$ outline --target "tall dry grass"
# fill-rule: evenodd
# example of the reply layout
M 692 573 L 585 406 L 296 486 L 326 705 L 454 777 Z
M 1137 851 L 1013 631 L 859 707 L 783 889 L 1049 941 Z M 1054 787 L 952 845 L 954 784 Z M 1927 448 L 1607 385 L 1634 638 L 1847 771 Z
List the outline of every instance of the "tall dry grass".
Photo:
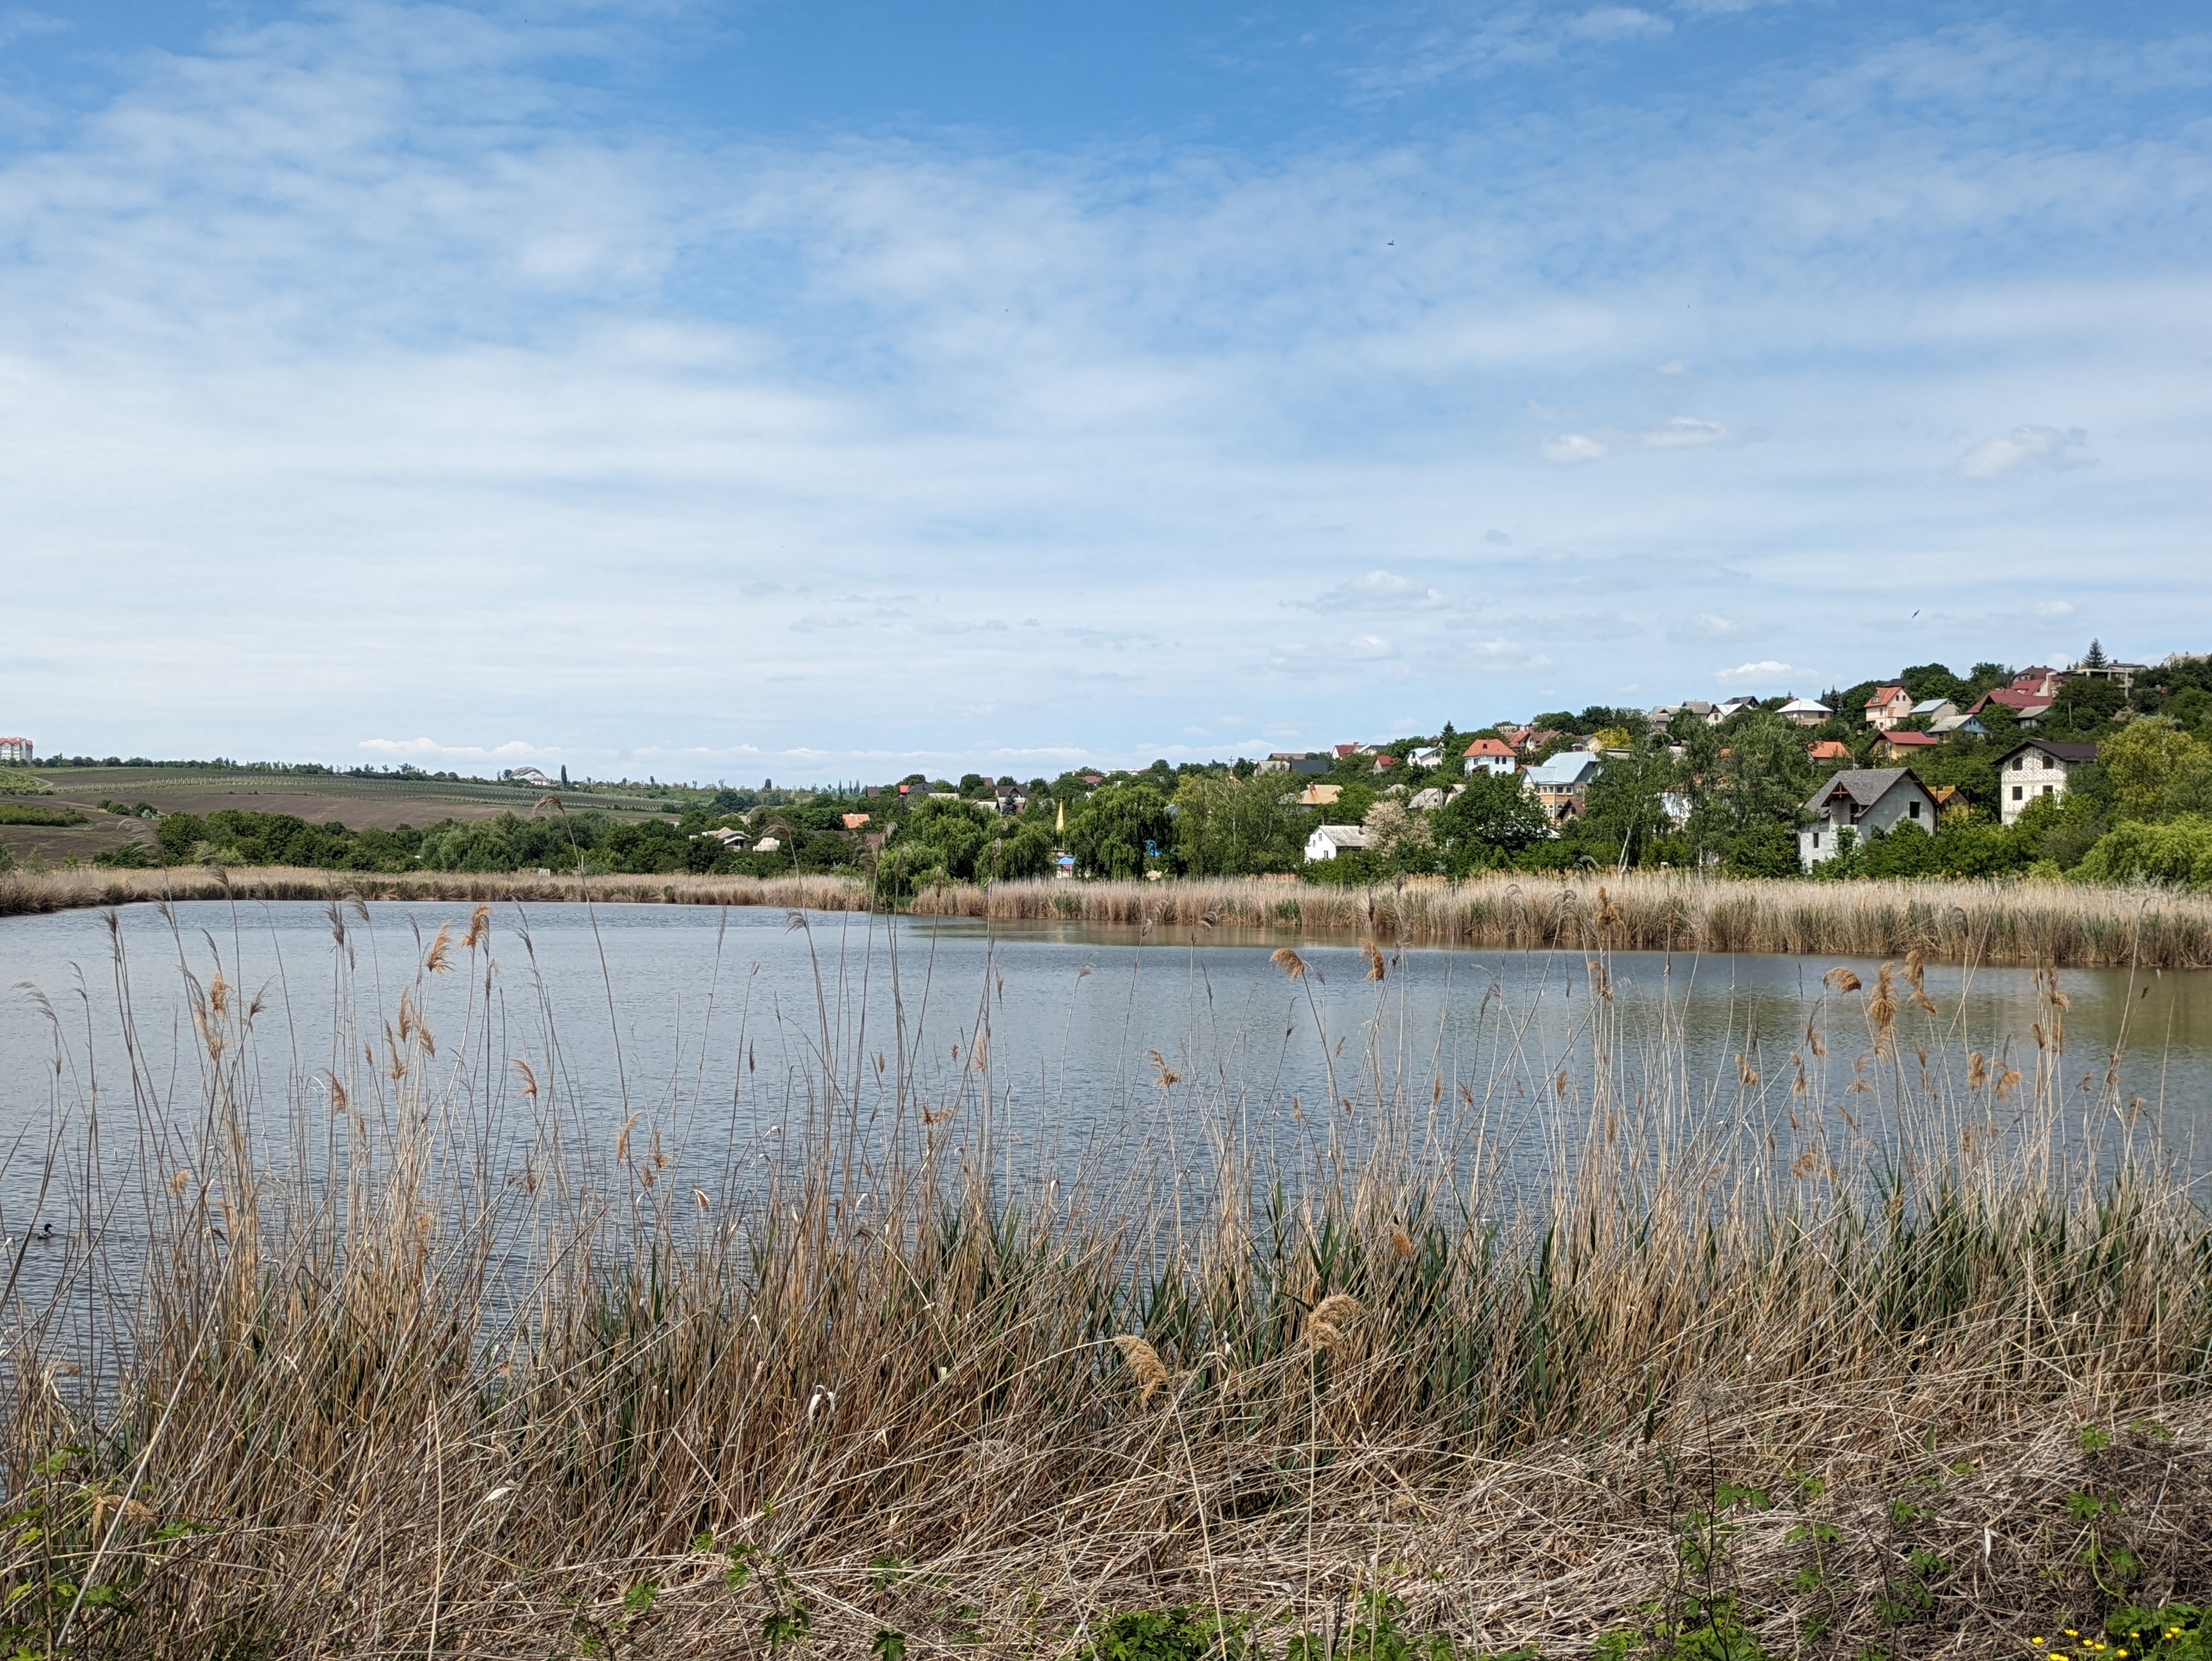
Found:
M 1385 938 L 1431 946 L 1831 954 L 2028 966 L 2212 968 L 2212 895 L 2039 882 L 1984 880 L 1828 883 L 1735 879 L 1634 872 L 1612 876 L 1488 875 L 1455 883 L 1435 879 L 1343 890 L 1264 879 L 1071 883 L 1045 879 L 925 889 L 907 908 L 917 916 L 1071 922 L 1113 927 L 1253 929 L 1347 940 Z M 866 911 L 873 902 L 862 879 L 843 876 L 551 875 L 420 872 L 386 874 L 254 867 L 182 867 L 163 871 L 82 870 L 0 875 L 0 916 L 174 898 L 593 901 Z
M 1362 1593 L 1398 1596 L 1410 1625 L 1474 1646 L 1568 1654 L 1722 1576 L 1772 1653 L 2002 1653 L 2024 1619 L 2085 1625 L 2109 1599 L 2113 1548 L 2133 1553 L 2136 1594 L 2203 1594 L 2212 1560 L 2203 1382 L 2212 1335 L 2212 1232 L 2185 1182 L 2118 1100 L 2066 1092 L 2063 986 L 2045 979 L 2044 1068 L 2032 1078 L 1942 1050 L 1913 964 L 1813 1010 L 1788 1063 L 1697 1080 L 1668 1042 L 1624 1037 L 1601 952 L 1589 963 L 1585 1064 L 1462 1084 L 1407 1066 L 1389 955 L 1372 958 L 1374 1019 L 1334 1037 L 1314 1017 L 1341 1100 L 1232 1109 L 1219 1086 L 1160 1057 L 1150 1083 L 1184 1135 L 1078 1170 L 992 1181 L 989 1034 L 979 1024 L 949 1079 L 823 1024 L 790 1155 L 759 1165 L 668 1151 L 652 1104 L 630 1109 L 611 1146 L 545 1032 L 522 1055 L 486 914 L 413 950 L 416 968 L 285 1101 L 260 1099 L 249 1064 L 265 1013 L 204 968 L 183 971 L 194 1064 L 176 1081 L 110 1056 L 105 1102 L 70 1098 L 57 1191 L 67 1193 L 92 1116 L 142 1151 L 125 1174 L 88 1187 L 43 1303 L 9 1281 L 4 1609 L 29 1652 L 149 1657 L 860 1653 L 888 1631 L 921 1654 L 1076 1655 L 1110 1612 L 1182 1604 L 1253 1618 L 1273 1655 L 1292 1633 L 1340 1634 Z M 1502 1130 L 1541 1094 L 1541 1170 L 1515 1173 Z M 332 908 L 337 997 L 351 1000 L 348 913 Z M 1509 1046 L 1525 1013 L 1485 999 L 1490 1041 Z M 274 1178 L 268 1138 L 323 1152 Z M 2106 1502 L 2086 1559 L 2078 1494 Z M 1286 1000 L 1310 993 L 1286 949 Z M 143 1264 L 112 1243 L 143 1227 Z
M 1402 940 L 1432 946 L 1850 955 L 1879 958 L 1919 952 L 1926 959 L 2033 966 L 2212 967 L 2212 897 L 2165 891 L 1993 880 L 1827 882 L 1715 879 L 1632 871 L 1618 875 L 1492 874 L 1459 882 L 1411 879 L 1401 885 L 1341 889 L 1250 879 L 1149 882 L 1012 882 L 924 891 L 911 907 L 917 914 L 1078 922 L 1115 926 L 1296 930 L 1324 936 Z
M 380 873 L 284 867 L 197 866 L 145 870 L 86 868 L 0 873 L 0 917 L 167 900 L 444 900 L 471 903 L 592 901 L 608 904 L 676 904 L 863 911 L 870 902 L 860 879 L 830 875 L 797 875 L 765 879 L 741 876 L 560 874 L 418 872 Z

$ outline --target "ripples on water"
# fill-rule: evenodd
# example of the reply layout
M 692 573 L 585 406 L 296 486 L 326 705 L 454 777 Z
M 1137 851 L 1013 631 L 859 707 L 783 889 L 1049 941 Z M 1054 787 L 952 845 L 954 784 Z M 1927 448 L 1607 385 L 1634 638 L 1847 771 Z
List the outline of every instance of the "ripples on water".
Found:
M 349 1129 L 388 1135 L 403 1103 L 435 1118 L 443 1168 L 472 1171 L 483 1192 L 599 1170 L 620 1149 L 632 1171 L 650 1171 L 629 1203 L 692 1196 L 702 1206 L 758 1191 L 811 1138 L 840 1137 L 856 1207 L 885 1137 L 912 1136 L 1039 1204 L 1081 1190 L 1143 1196 L 1200 1212 L 1237 1177 L 1291 1192 L 1354 1165 L 1376 1138 L 1389 1138 L 1488 1184 L 1470 1203 L 1505 1204 L 1581 1146 L 1594 1104 L 1609 1116 L 1667 1115 L 1675 1125 L 1804 1135 L 1825 1114 L 1878 1135 L 1880 1091 L 1853 1092 L 1869 1065 L 1942 1094 L 1964 1089 L 1968 1051 L 1980 1051 L 2014 1105 L 2033 1098 L 2161 1132 L 2191 1163 L 2212 1074 L 2212 983 L 2202 977 L 2069 970 L 2063 1051 L 2038 1047 L 2051 1015 L 2029 970 L 1930 966 L 1924 976 L 1933 1014 L 1901 988 L 1895 1062 L 1875 1056 L 1863 994 L 1826 995 L 1820 977 L 1835 960 L 1615 954 L 1597 978 L 1582 952 L 1389 952 L 1382 980 L 1358 946 L 1288 938 L 1224 940 L 1219 933 L 1139 933 L 684 907 L 504 906 L 493 911 L 484 950 L 458 946 L 471 911 L 454 903 L 377 903 L 361 914 L 301 902 L 181 904 L 0 921 L 0 1229 L 24 1274 L 19 1292 L 70 1290 L 72 1275 L 127 1276 L 143 1255 L 152 1186 L 216 1164 L 209 1103 L 232 1100 L 270 1192 L 325 1183 Z M 392 1077 L 404 995 L 407 1020 L 434 1035 L 434 1054 L 404 1080 Z M 222 977 L 212 1058 L 195 1005 Z M 1294 980 L 1270 956 L 1291 939 L 1311 973 Z M 453 967 L 422 969 L 442 926 Z

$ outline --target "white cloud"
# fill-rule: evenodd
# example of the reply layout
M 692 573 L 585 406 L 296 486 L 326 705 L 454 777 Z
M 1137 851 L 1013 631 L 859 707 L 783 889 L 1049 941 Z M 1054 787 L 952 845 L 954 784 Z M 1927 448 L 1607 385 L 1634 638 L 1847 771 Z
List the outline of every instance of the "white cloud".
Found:
M 1570 33 L 1578 38 L 1599 42 L 1667 34 L 1674 27 L 1668 20 L 1638 8 L 1615 5 L 1595 7 L 1577 17 L 1568 25 Z
M 1443 593 L 1416 580 L 1378 568 L 1340 584 L 1310 602 L 1289 602 L 1326 611 L 1349 610 L 1383 610 L 1399 611 L 1413 608 L 1431 609 L 1447 604 Z
M 1608 453 L 1608 446 L 1596 439 L 1583 434 L 1571 433 L 1562 435 L 1541 446 L 1541 454 L 1551 462 L 1571 464 L 1595 460 Z
M 2088 442 L 2086 431 L 2078 428 L 2063 430 L 2052 427 L 2029 425 L 1984 441 L 1967 452 L 1957 463 L 1957 471 L 1966 478 L 1990 479 L 2023 467 L 2059 469 L 2086 465 L 2076 454 Z
M 485 761 L 497 759 L 514 760 L 526 757 L 553 757 L 562 753 L 557 750 L 516 739 L 492 746 L 443 745 L 426 736 L 406 740 L 374 739 L 359 741 L 357 748 L 372 753 L 398 757 L 429 757 L 451 760 Z
M 1722 684 L 1771 684 L 1783 678 L 1801 676 L 1805 672 L 1781 661 L 1769 660 L 1742 664 L 1733 668 L 1716 672 L 1713 678 Z
M 1644 430 L 1640 440 L 1645 446 L 1654 447 L 1690 447 L 1726 443 L 1732 436 L 1728 429 L 1717 423 L 1689 417 L 1675 417 Z

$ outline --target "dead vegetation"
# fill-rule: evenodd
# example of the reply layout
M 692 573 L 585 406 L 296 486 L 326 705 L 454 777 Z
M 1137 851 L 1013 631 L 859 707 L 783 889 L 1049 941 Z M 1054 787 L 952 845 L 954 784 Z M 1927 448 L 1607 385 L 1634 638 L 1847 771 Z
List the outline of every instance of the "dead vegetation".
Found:
M 174 1081 L 109 1056 L 109 1097 L 70 1102 L 48 1173 L 65 1193 L 90 1128 L 145 1150 L 82 1197 L 47 1298 L 23 1289 L 28 1236 L 10 1250 L 2 1624 L 28 1652 L 149 1657 L 886 1654 L 1078 1656 L 1114 1615 L 1186 1606 L 1236 1622 L 1272 1657 L 1301 1633 L 1341 1653 L 1366 1611 L 1475 1652 L 1588 1653 L 1608 1633 L 1650 1654 L 1995 1655 L 2115 1605 L 2212 1591 L 2212 1430 L 2201 1392 L 2212 1335 L 2211 1233 L 2182 1176 L 2113 1099 L 2070 1108 L 2060 1068 L 2065 993 L 2045 978 L 2045 1070 L 1993 1074 L 1942 1049 L 1942 1019 L 1906 999 L 1836 992 L 1787 1065 L 1688 1080 L 1671 1051 L 1628 1046 L 1595 995 L 1583 1073 L 1466 1082 L 1342 1058 L 1342 1105 L 1269 1103 L 1255 1137 L 1195 1068 L 1146 1080 L 1192 1134 L 1085 1168 L 991 1183 L 989 1047 L 968 1032 L 945 1072 L 845 1039 L 826 1017 L 784 1155 L 664 1141 L 668 1106 L 574 1098 L 554 1032 L 506 1024 L 489 913 L 422 942 L 389 1008 L 355 1005 L 356 913 L 331 908 L 346 1043 L 289 1101 L 261 1100 L 246 1063 L 264 1014 L 219 975 L 187 973 L 191 1063 Z M 1497 1129 L 1531 1086 L 1575 1108 L 1522 1145 Z M 1395 1045 L 1385 978 L 1364 1043 Z M 1297 956 L 1281 951 L 1286 1008 L 1304 1008 Z M 1485 1001 L 1498 1043 L 1516 1018 Z

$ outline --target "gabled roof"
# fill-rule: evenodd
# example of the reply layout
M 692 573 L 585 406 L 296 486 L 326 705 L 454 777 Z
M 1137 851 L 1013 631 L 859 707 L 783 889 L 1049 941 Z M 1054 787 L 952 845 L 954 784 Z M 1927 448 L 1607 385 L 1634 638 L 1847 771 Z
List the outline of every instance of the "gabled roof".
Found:
M 2034 749 L 2069 765 L 2094 762 L 2098 758 L 2099 746 L 2095 743 L 2051 740 L 2038 738 L 2028 739 L 2013 747 L 1999 757 L 1997 764 L 2000 769 L 2014 756 L 2027 750 Z
M 1587 751 L 1570 750 L 1523 772 L 1523 777 L 1537 788 L 1571 786 L 1585 782 L 1600 770 L 1599 757 Z
M 1467 757 L 1483 757 L 1510 758 L 1515 753 L 1511 746 L 1497 738 L 1479 738 L 1471 742 L 1462 753 Z
M 1808 757 L 1814 760 L 1850 759 L 1850 752 L 1848 746 L 1840 740 L 1830 739 L 1807 745 Z
M 1900 684 L 1887 684 L 1878 687 L 1866 700 L 1863 708 L 1877 708 L 1905 695 L 1905 689 Z
M 2039 713 L 2048 709 L 2053 701 L 2051 697 L 2035 691 L 2015 688 L 2003 688 L 1992 691 L 1974 703 L 1970 713 L 1978 714 L 1988 705 L 1994 703 L 2011 709 L 2019 713 Z
M 1794 698 L 1784 705 L 1778 713 L 1785 715 L 1817 713 L 1826 715 L 1832 713 L 1826 705 L 1810 698 Z
M 1367 833 L 1362 825 L 1322 824 L 1316 828 L 1308 840 L 1318 839 L 1333 844 L 1340 849 L 1358 849 L 1364 847 Z
M 1894 747 L 1926 747 L 1940 745 L 1942 739 L 1936 735 L 1917 731 L 1897 731 L 1886 734 L 1884 741 Z
M 1914 705 L 1911 712 L 1915 715 L 1931 714 L 1952 703 L 1950 699 L 1939 697 L 1923 700 Z
M 1908 768 L 1840 770 L 1817 789 L 1803 806 L 1806 812 L 1816 815 L 1839 794 L 1846 796 L 1861 810 L 1873 806 L 1901 782 L 1908 782 L 1926 794 L 1926 788 Z

